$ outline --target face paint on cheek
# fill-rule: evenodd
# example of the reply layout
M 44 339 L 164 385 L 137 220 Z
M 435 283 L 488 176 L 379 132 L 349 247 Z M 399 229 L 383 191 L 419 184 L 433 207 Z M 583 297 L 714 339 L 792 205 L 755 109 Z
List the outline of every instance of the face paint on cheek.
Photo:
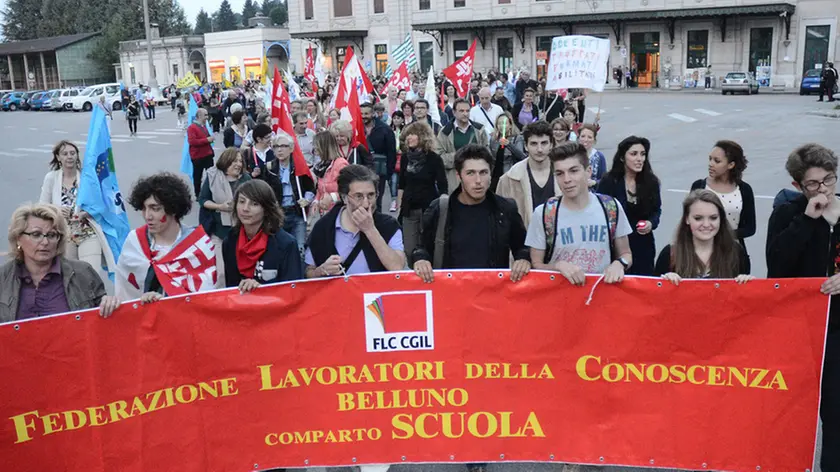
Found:
M 167 222 L 167 218 L 165 214 L 164 216 L 161 217 L 160 221 L 161 223 L 165 223 Z

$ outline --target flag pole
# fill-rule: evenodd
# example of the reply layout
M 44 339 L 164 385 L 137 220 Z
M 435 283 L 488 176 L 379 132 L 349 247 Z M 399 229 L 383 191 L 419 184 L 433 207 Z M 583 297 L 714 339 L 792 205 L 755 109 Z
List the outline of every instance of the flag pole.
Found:
M 596 117 L 594 123 L 596 125 L 598 124 L 600 117 L 602 101 L 604 93 L 600 91 L 599 95 L 598 108 L 598 112 L 596 113 Z
M 298 175 L 295 175 L 296 180 L 300 199 L 304 199 L 303 193 L 301 188 L 301 184 Z M 305 209 L 302 209 L 302 213 L 304 222 L 307 223 L 307 218 Z

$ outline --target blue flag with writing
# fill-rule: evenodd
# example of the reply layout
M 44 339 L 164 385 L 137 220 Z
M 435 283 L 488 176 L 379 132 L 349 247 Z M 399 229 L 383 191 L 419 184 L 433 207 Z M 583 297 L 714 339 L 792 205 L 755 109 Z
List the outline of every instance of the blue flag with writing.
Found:
M 130 231 L 130 227 L 118 183 L 115 168 L 110 136 L 107 124 L 107 117 L 102 107 L 94 107 L 89 130 L 81 173 L 77 202 L 80 209 L 88 213 L 101 228 L 114 258 L 114 262 L 118 261 L 123 245 Z M 113 278 L 113 272 L 108 274 Z
M 182 160 L 180 168 L 180 171 L 185 174 L 191 179 L 193 175 L 193 164 L 189 152 L 188 134 L 185 132 L 182 154 Z M 192 94 L 189 94 L 188 121 L 187 126 L 190 126 L 194 121 L 198 110 L 198 106 Z

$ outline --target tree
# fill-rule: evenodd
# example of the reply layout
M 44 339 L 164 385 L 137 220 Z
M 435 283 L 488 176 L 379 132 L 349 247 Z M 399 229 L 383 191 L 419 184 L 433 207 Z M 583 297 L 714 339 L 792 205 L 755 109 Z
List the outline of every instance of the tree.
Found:
M 242 22 L 243 26 L 247 27 L 249 19 L 253 18 L 253 17 L 257 16 L 258 11 L 257 6 L 252 0 L 245 0 L 242 13 Z
M 176 36 L 190 34 L 191 28 L 183 9 L 176 0 L 153 0 L 150 4 L 150 19 L 155 18 L 159 27 L 161 37 L 170 36 Z
M 271 20 L 273 24 L 278 25 L 282 25 L 287 23 L 288 19 L 288 13 L 287 6 L 285 2 L 277 2 L 275 7 L 271 9 L 270 16 Z
M 263 16 L 269 17 L 270 15 L 271 10 L 275 5 L 273 0 L 262 0 L 260 11 Z
M 215 31 L 229 31 L 237 29 L 237 24 L 235 15 L 231 8 L 230 4 L 228 0 L 222 0 L 218 11 L 214 15 Z
M 197 35 L 201 35 L 212 31 L 212 26 L 211 19 L 207 12 L 203 8 L 202 7 L 196 17 L 194 32 Z
M 2 12 L 2 33 L 5 39 L 9 41 L 15 41 L 33 39 L 38 38 L 38 26 L 42 20 L 41 11 L 41 0 L 8 0 L 6 8 Z

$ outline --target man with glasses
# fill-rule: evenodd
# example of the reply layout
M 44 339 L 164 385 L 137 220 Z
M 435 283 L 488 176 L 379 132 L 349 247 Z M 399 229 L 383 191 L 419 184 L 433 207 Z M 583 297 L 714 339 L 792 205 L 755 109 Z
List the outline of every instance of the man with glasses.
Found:
M 316 133 L 308 127 L 308 115 L 304 112 L 293 113 L 294 129 L 298 142 L 300 148 L 309 167 L 312 168 L 320 160 L 314 153 L 313 139 Z
M 270 126 L 265 124 L 260 124 L 253 129 L 252 136 L 254 143 L 252 147 L 242 151 L 245 168 L 252 178 L 259 178 L 265 181 L 265 165 L 275 158 L 270 146 L 272 135 L 272 131 Z
M 428 113 L 429 109 L 429 102 L 425 99 L 421 98 L 416 101 L 414 105 L 414 117 L 415 121 L 425 122 L 431 127 L 435 137 L 440 131 L 442 127 L 440 123 L 434 123 Z
M 378 177 L 372 170 L 360 165 L 349 165 L 341 170 L 337 179 L 340 201 L 314 225 L 308 241 L 305 257 L 307 278 L 325 277 L 402 270 L 406 265 L 401 228 L 396 219 L 392 216 L 375 211 Z
M 838 158 L 831 150 L 816 144 L 807 144 L 793 151 L 787 159 L 786 168 L 793 180 L 793 186 L 802 192 L 800 196 L 774 209 L 769 220 L 766 253 L 769 278 L 787 278 L 808 277 L 827 278 L 821 286 L 821 293 L 832 297 L 823 370 L 822 396 L 820 412 L 823 423 L 823 441 L 821 468 L 825 471 L 840 470 L 840 448 L 835 446 L 840 443 L 840 299 L 834 300 L 834 296 L 840 294 L 840 207 L 840 200 L 836 194 Z

